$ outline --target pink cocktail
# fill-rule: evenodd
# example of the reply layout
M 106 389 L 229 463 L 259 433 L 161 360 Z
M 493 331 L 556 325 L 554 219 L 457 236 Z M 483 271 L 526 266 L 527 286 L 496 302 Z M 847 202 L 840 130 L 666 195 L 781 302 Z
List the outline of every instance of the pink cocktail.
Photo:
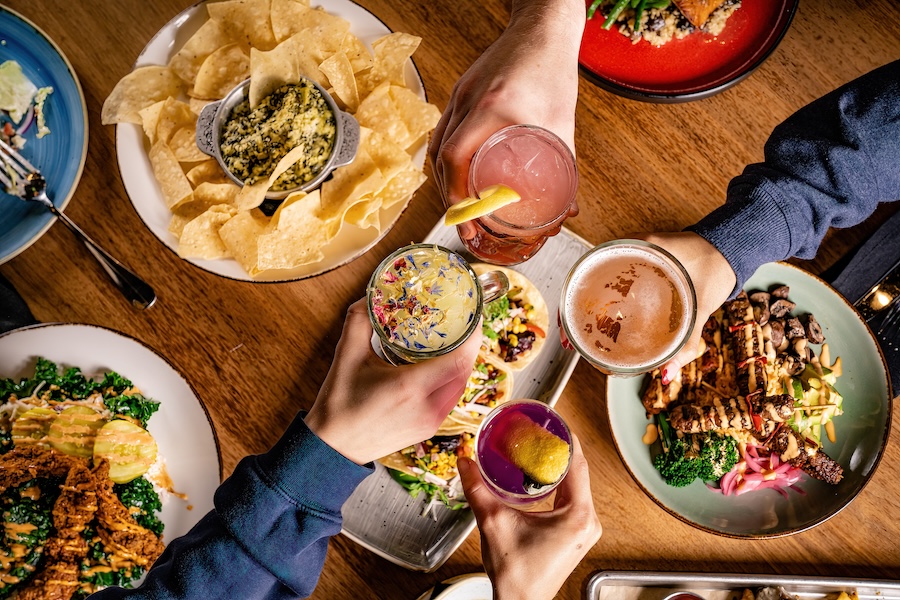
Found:
M 489 414 L 482 423 L 476 437 L 475 460 L 489 489 L 505 502 L 512 505 L 527 505 L 547 497 L 566 476 L 571 462 L 572 450 L 572 438 L 568 427 L 560 415 L 546 404 L 533 400 L 515 400 L 500 405 Z
M 494 185 L 503 184 L 515 190 L 523 199 L 471 222 L 476 230 L 475 238 L 462 240 L 468 250 L 480 259 L 493 264 L 514 265 L 528 260 L 542 247 L 548 237 L 555 235 L 575 204 L 578 176 L 574 157 L 568 146 L 556 135 L 542 128 L 529 125 L 517 125 L 497 131 L 480 147 L 473 158 L 469 173 L 468 195 L 473 196 Z

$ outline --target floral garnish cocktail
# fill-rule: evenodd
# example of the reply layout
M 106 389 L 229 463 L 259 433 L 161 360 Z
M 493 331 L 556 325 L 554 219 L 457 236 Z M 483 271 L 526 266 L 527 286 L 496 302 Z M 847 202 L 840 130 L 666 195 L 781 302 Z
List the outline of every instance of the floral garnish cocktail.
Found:
M 446 353 L 462 344 L 476 328 L 485 294 L 478 276 L 461 256 L 443 247 L 431 244 L 418 244 L 399 249 L 386 258 L 373 273 L 367 292 L 369 314 L 386 356 L 390 361 L 415 362 Z M 493 272 L 482 276 L 484 285 L 489 289 L 489 300 L 506 293 L 509 284 L 502 273 Z

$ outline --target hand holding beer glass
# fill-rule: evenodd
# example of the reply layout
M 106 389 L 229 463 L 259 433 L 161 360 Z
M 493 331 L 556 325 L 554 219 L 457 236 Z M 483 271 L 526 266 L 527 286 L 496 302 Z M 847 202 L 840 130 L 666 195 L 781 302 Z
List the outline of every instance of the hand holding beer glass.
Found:
M 560 317 L 561 328 L 571 345 L 591 364 L 608 375 L 619 376 L 639 375 L 665 365 L 679 353 L 691 337 L 697 317 L 697 299 L 692 280 L 678 259 L 660 246 L 639 239 L 625 239 L 603 243 L 586 253 L 571 269 L 562 290 Z

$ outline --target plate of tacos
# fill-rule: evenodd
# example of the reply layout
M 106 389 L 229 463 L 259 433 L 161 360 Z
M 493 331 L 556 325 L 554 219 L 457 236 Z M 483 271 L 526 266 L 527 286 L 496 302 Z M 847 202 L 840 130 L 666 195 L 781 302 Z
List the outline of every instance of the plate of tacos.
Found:
M 559 343 L 559 328 L 548 316 L 557 311 L 565 272 L 591 245 L 566 229 L 551 239 L 535 258 L 512 269 L 476 263 L 463 247 L 454 228 L 438 224 L 422 241 L 438 244 L 464 255 L 478 274 L 490 270 L 502 270 L 511 282 L 509 294 L 485 306 L 482 333 L 482 348 L 474 364 L 465 391 L 434 437 L 388 455 L 376 463 L 376 472 L 362 483 L 343 507 L 343 534 L 390 561 L 410 569 L 430 572 L 441 566 L 475 528 L 475 521 L 466 504 L 456 468 L 460 456 L 473 456 L 475 435 L 483 419 L 495 406 L 513 399 L 529 398 L 555 405 L 579 358 L 576 353 L 564 350 Z

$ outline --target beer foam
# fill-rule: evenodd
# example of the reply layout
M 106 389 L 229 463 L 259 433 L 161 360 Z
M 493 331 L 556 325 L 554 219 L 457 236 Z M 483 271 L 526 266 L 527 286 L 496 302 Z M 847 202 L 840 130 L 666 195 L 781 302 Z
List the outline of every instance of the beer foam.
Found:
M 582 262 L 568 283 L 564 300 L 565 319 L 571 334 L 570 341 L 584 353 L 613 370 L 639 371 L 648 369 L 676 351 L 689 333 L 693 306 L 688 285 L 678 267 L 649 248 L 621 244 L 596 251 Z

